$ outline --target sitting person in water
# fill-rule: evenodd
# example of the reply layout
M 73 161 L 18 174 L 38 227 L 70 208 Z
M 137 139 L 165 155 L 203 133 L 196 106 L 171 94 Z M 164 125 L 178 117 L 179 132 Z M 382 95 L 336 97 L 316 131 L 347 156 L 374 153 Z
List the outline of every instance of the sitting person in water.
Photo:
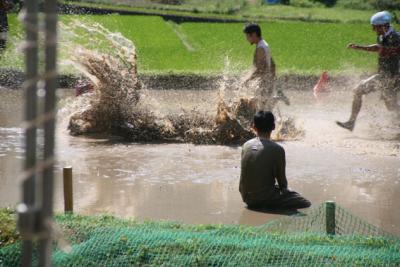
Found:
M 245 143 L 242 150 L 241 169 L 241 173 L 239 189 L 243 200 L 250 209 L 277 209 L 281 210 L 286 209 L 290 210 L 310 207 L 311 203 L 296 192 L 289 190 L 285 171 L 286 165 L 285 152 L 284 148 L 270 139 L 271 133 L 275 128 L 275 119 L 273 114 L 268 111 L 260 111 L 254 115 L 254 127 L 257 137 Z

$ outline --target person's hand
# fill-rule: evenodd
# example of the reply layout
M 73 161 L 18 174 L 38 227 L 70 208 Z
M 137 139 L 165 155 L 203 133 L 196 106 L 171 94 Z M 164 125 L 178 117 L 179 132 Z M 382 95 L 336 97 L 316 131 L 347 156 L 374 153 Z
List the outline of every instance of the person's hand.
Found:
M 359 47 L 359 46 L 353 43 L 351 43 L 347 45 L 347 48 L 350 49 L 358 49 Z

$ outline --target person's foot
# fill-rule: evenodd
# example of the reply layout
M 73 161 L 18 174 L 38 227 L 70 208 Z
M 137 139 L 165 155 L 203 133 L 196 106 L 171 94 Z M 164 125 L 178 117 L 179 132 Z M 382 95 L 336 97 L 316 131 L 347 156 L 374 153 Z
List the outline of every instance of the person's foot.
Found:
M 336 121 L 336 124 L 341 127 L 350 131 L 353 131 L 355 124 L 355 122 L 350 121 L 346 122 L 342 122 Z

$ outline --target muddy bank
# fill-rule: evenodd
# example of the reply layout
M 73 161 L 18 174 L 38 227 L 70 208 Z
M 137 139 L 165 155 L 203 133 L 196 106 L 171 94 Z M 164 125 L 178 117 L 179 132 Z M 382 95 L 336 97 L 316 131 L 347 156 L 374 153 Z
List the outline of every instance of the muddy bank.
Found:
M 168 21 L 172 21 L 176 23 L 192 22 L 196 22 L 225 23 L 242 23 L 246 21 L 245 19 L 240 19 L 219 17 L 199 16 L 184 15 L 174 14 L 163 14 L 162 12 L 163 10 L 146 9 L 145 11 L 135 10 L 126 10 L 123 6 L 108 8 L 91 6 L 87 6 L 77 3 L 75 4 L 59 3 L 58 8 L 58 13 L 65 14 L 81 14 L 86 15 L 90 14 L 101 15 L 115 14 L 124 15 L 130 15 L 153 16 L 159 16 Z
M 139 79 L 146 88 L 158 90 L 168 90 L 180 88 L 188 90 L 213 90 L 220 81 L 224 79 L 228 87 L 234 87 L 240 77 L 236 75 L 227 76 L 217 75 L 187 74 L 139 74 Z M 314 75 L 284 74 L 279 76 L 276 82 L 276 86 L 277 90 L 294 90 L 307 91 L 311 90 L 318 80 L 320 76 Z M 13 88 L 21 88 L 24 80 L 24 74 L 22 70 L 0 68 L 0 87 Z M 331 85 L 337 89 L 343 89 L 354 86 L 354 78 L 349 75 L 338 75 L 330 78 Z M 79 79 L 84 77 L 68 74 L 60 74 L 58 80 L 60 88 L 73 88 Z
M 251 18 L 245 15 L 241 16 L 233 14 L 222 14 L 217 12 L 205 13 L 197 13 L 191 10 L 165 10 L 157 8 L 140 8 L 134 11 L 134 7 L 115 6 L 105 7 L 96 7 L 95 4 L 85 3 L 59 3 L 58 8 L 58 12 L 61 14 L 81 14 L 85 15 L 89 14 L 102 15 L 114 14 L 125 15 L 158 16 L 162 17 L 165 21 L 172 21 L 176 23 L 194 22 L 221 23 L 242 23 L 250 21 L 248 20 L 255 21 L 277 20 L 292 21 L 314 22 L 323 23 L 339 23 L 342 21 L 335 19 L 320 19 L 309 17 L 296 16 L 294 17 L 287 17 L 283 16 L 271 18 L 264 16 L 260 16 Z M 365 21 L 356 19 L 351 21 L 354 23 L 364 23 Z M 180 14 L 178 13 L 188 13 L 186 14 Z
M 1 68 L 0 66 L 0 90 L 2 86 L 3 87 L 11 89 L 21 89 L 25 78 L 25 75 L 23 71 L 15 69 Z M 58 79 L 58 83 L 61 88 L 73 88 L 78 79 L 78 77 L 73 75 L 63 74 L 59 74 Z

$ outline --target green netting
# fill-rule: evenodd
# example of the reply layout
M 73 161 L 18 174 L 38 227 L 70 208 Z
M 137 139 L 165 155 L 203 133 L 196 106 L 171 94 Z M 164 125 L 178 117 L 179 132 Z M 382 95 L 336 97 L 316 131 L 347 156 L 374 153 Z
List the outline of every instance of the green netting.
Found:
M 335 235 L 326 235 L 326 207 L 322 205 L 303 215 L 286 217 L 258 227 L 238 225 L 189 225 L 167 222 L 148 222 L 142 223 L 126 220 L 117 219 L 111 216 L 91 217 L 72 215 L 57 216 L 56 220 L 71 243 L 72 249 L 67 253 L 56 247 L 52 256 L 54 266 L 221 266 L 400 266 L 400 240 L 396 237 L 388 234 L 376 227 L 356 217 L 340 207 L 336 208 Z M 0 266 L 18 266 L 20 259 L 20 243 L 0 248 Z

